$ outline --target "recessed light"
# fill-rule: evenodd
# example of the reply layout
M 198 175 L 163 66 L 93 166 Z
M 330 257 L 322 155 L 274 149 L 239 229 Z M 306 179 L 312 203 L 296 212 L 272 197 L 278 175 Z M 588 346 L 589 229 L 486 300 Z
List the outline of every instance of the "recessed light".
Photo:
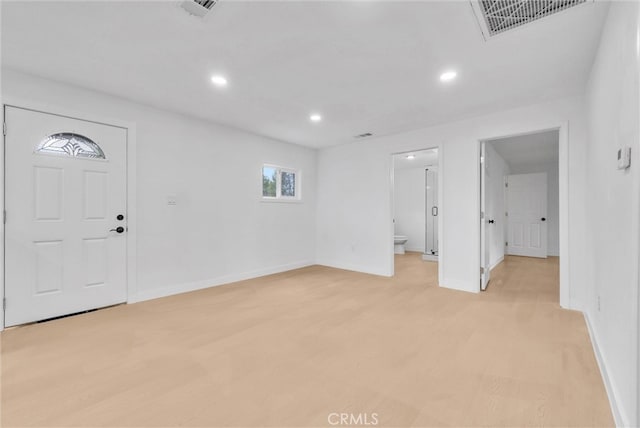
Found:
M 309 118 L 311 122 L 318 122 L 322 121 L 322 116 L 319 114 L 311 114 Z
M 445 82 L 449 82 L 455 79 L 457 75 L 457 72 L 453 70 L 443 72 L 440 76 L 440 81 Z
M 215 85 L 221 87 L 222 87 L 226 86 L 228 82 L 226 78 L 224 76 L 218 75 L 213 75 L 211 78 L 211 82 Z
M 405 158 L 410 160 L 415 158 L 415 155 L 414 154 L 410 154 L 406 156 L 407 157 Z

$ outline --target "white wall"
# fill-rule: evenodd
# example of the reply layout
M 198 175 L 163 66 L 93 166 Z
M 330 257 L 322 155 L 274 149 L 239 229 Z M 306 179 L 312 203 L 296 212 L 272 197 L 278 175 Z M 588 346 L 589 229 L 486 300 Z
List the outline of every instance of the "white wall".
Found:
M 426 220 L 425 211 L 425 166 L 420 168 L 400 169 L 395 169 L 394 185 L 395 234 L 408 236 L 408 240 L 405 246 L 405 250 L 425 252 L 425 224 Z
M 378 149 L 362 144 L 349 144 L 319 151 L 318 156 L 318 180 L 316 257 L 318 264 L 369 273 L 388 276 L 392 274 L 391 270 L 393 245 L 392 237 L 393 227 L 391 209 L 391 194 L 390 183 L 392 176 L 391 151 Z
M 588 222 L 588 261 L 586 265 L 588 294 L 584 305 L 600 355 L 600 361 L 605 371 L 608 389 L 616 404 L 617 422 L 622 426 L 640 426 L 638 355 L 639 338 L 638 319 L 638 280 L 640 201 L 640 132 L 639 128 L 640 106 L 639 62 L 640 58 L 640 2 L 612 2 L 587 90 L 589 133 L 587 152 L 588 173 L 586 177 L 589 191 L 586 207 Z M 616 168 L 618 148 L 624 145 L 632 146 L 631 168 L 623 171 Z
M 318 217 L 317 260 L 321 264 L 376 274 L 392 275 L 392 265 L 390 236 L 392 228 L 390 177 L 391 153 L 418 150 L 424 141 L 439 143 L 440 218 L 440 285 L 475 292 L 479 290 L 479 163 L 479 140 L 519 134 L 539 130 L 556 128 L 567 121 L 569 129 L 568 201 L 569 211 L 568 251 L 572 254 L 567 274 L 571 287 L 562 305 L 579 309 L 583 299 L 583 285 L 586 280 L 584 269 L 586 232 L 584 208 L 585 151 L 586 129 L 583 97 L 577 97 L 495 113 L 449 124 L 327 148 L 319 151 L 318 164 L 319 181 L 318 192 Z
M 3 77 L 3 71 L 1 62 L 2 56 L 2 31 L 0 31 L 0 106 L 4 106 L 4 94 L 2 85 Z M 4 191 L 5 187 L 4 178 L 4 174 L 0 174 L 0 205 L 2 205 L 2 210 L 4 210 Z M 0 305 L 0 330 L 4 329 L 4 309 L 3 305 Z M 4 165 L 4 144 L 3 146 L 3 150 L 0 151 L 0 165 Z M 0 238 L 2 243 L 5 243 L 4 228 L 3 226 L 0 230 Z M 0 260 L 4 260 L 4 244 L 0 246 Z M 0 263 L 0 278 L 4 278 L 4 263 Z M 0 301 L 3 301 L 4 297 L 4 286 L 0 288 Z M 0 23 L 2 18 L 3 1 L 0 1 Z
M 29 103 L 66 109 L 135 123 L 137 132 L 137 270 L 138 295 L 132 299 L 145 299 L 284 270 L 315 263 L 316 151 L 141 105 L 118 98 L 26 75 L 5 69 L 2 82 L 5 100 L 23 100 Z M 261 201 L 261 167 L 264 162 L 299 169 L 302 173 L 302 203 L 269 203 Z M 168 206 L 166 197 L 171 194 L 177 195 L 177 206 Z
M 505 206 L 504 177 L 510 173 L 509 166 L 502 157 L 493 147 L 490 143 L 486 143 L 486 157 L 485 162 L 487 162 L 489 172 L 487 191 L 490 194 L 488 199 L 489 203 L 486 209 L 486 219 L 493 219 L 495 223 L 491 224 L 489 228 L 490 234 L 489 238 L 490 242 L 489 257 L 490 267 L 493 268 L 503 260 L 505 255 L 506 229 Z
M 511 166 L 511 174 L 525 174 L 547 172 L 547 251 L 547 255 L 552 256 L 559 256 L 559 167 L 557 162 L 535 165 L 529 165 Z

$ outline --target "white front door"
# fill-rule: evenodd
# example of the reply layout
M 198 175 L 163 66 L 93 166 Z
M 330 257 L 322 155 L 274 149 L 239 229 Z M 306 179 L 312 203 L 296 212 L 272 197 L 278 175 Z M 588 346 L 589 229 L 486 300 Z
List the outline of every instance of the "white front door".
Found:
M 512 255 L 547 258 L 547 173 L 536 173 L 528 174 L 508 175 L 507 180 L 507 223 L 508 227 L 507 240 L 507 253 Z
M 5 326 L 11 326 L 125 302 L 127 297 L 126 264 L 126 157 L 127 131 L 122 128 L 8 106 L 4 109 L 7 132 L 5 139 L 5 200 L 6 214 L 5 237 Z

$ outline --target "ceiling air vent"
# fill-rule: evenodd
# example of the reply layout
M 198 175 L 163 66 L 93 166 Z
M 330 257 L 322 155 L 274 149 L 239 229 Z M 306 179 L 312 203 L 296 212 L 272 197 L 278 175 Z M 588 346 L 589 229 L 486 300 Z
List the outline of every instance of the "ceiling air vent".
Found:
M 370 133 L 362 133 L 364 134 L 360 134 L 353 137 L 359 139 L 364 138 L 370 137 L 374 134 Z
M 217 4 L 218 0 L 186 0 L 181 3 L 181 7 L 186 10 L 189 14 L 200 17 L 203 17 Z
M 554 14 L 578 5 L 589 2 L 593 2 L 593 0 L 472 0 L 471 4 L 479 23 L 485 38 L 486 39 L 506 31 Z

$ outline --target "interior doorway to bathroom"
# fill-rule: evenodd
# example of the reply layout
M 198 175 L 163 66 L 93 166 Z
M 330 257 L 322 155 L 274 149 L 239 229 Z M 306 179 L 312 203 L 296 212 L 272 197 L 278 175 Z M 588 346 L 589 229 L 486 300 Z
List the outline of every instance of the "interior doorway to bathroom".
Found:
M 393 154 L 393 237 L 394 271 L 398 269 L 403 265 L 399 261 L 409 257 L 415 258 L 427 263 L 437 263 L 439 250 L 439 189 L 438 151 L 437 147 Z

